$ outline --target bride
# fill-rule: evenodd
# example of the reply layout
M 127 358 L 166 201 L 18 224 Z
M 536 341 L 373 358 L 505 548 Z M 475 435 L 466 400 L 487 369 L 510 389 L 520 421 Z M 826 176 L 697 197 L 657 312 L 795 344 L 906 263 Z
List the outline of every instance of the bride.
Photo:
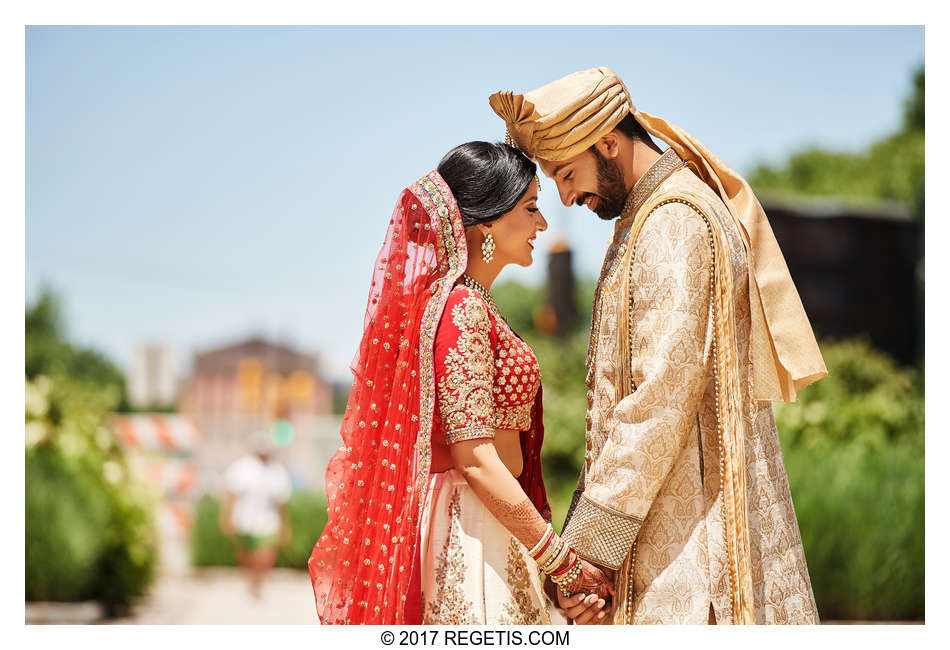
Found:
M 355 377 L 342 424 L 343 443 L 327 468 L 328 522 L 308 562 L 320 620 L 327 623 L 428 624 L 545 624 L 550 622 L 539 571 L 546 577 L 549 596 L 555 588 L 573 596 L 567 614 L 581 622 L 598 622 L 606 613 L 610 594 L 595 586 L 607 581 L 553 531 L 539 459 L 543 435 L 540 369 L 532 350 L 508 325 L 488 290 L 506 264 L 531 265 L 536 234 L 548 227 L 537 206 L 538 184 L 535 164 L 510 145 L 470 142 L 448 152 L 437 168 L 401 192 L 374 268 L 360 347 L 351 367 Z

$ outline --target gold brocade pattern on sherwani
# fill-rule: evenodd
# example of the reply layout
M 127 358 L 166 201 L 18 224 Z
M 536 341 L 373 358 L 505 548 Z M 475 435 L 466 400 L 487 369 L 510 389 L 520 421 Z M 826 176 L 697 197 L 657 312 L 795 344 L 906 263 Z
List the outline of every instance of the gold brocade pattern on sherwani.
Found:
M 461 538 L 461 517 L 460 494 L 457 489 L 453 492 L 450 504 L 450 529 L 441 554 L 436 562 L 435 579 L 436 590 L 433 598 L 426 603 L 426 610 L 423 621 L 427 624 L 458 625 L 477 623 L 474 613 L 474 606 L 465 595 L 464 582 L 468 569 L 464 560 Z
M 634 598 L 628 610 L 631 623 L 706 623 L 711 602 L 718 622 L 732 622 L 729 568 L 722 515 L 715 387 L 711 364 L 713 333 L 710 305 L 710 235 L 705 218 L 683 203 L 667 203 L 647 215 L 636 242 L 627 243 L 634 251 L 631 272 L 633 338 L 627 336 L 618 323 L 622 315 L 621 276 L 616 266 L 601 278 L 596 308 L 601 320 L 591 342 L 594 364 L 589 370 L 586 475 L 579 485 L 586 499 L 644 520 L 636 536 L 632 591 Z M 816 623 L 817 614 L 770 404 L 754 402 L 750 394 L 743 397 L 742 416 L 755 619 L 759 623 Z M 751 369 L 747 255 L 735 226 L 718 197 L 689 170 L 680 168 L 663 181 L 650 198 L 651 204 L 659 195 L 675 197 L 680 188 L 703 198 L 703 205 L 716 206 L 705 217 L 718 220 L 732 268 L 736 343 L 743 386 Z M 617 362 L 619 346 L 629 346 L 634 393 L 620 396 Z M 576 514 L 565 527 L 565 537 L 575 525 Z
M 511 592 L 511 599 L 503 605 L 499 624 L 528 625 L 536 625 L 550 623 L 546 615 L 542 614 L 541 608 L 536 606 L 531 596 L 532 588 L 529 571 L 525 561 L 523 548 L 515 538 L 511 537 L 509 541 L 506 567 L 507 573 L 507 583 Z

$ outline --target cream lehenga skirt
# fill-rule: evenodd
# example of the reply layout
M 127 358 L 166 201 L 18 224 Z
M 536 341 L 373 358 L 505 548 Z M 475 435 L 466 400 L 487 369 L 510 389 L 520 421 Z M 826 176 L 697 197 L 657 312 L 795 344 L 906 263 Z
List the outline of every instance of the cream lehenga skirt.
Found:
M 527 553 L 526 549 L 488 510 L 456 469 L 430 475 L 428 493 L 421 526 L 421 579 L 424 624 L 510 624 L 527 625 L 552 623 L 548 602 L 543 594 L 536 563 Z

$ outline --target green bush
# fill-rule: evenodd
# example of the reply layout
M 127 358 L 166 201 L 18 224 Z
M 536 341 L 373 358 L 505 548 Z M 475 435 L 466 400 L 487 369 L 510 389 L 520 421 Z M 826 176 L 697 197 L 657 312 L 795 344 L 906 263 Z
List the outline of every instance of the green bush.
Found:
M 816 600 L 822 619 L 897 620 L 923 619 L 924 614 L 924 460 L 922 447 L 912 444 L 896 444 L 888 449 L 873 450 L 861 444 L 830 445 L 818 452 L 801 447 L 790 449 L 786 456 L 786 465 Z
M 237 566 L 234 554 L 234 545 L 232 539 L 224 535 L 219 526 L 219 516 L 220 506 L 219 501 L 210 495 L 206 494 L 197 501 L 190 538 L 191 559 L 193 566 Z
M 153 578 L 158 550 L 152 499 L 129 474 L 122 451 L 105 420 L 120 398 L 120 392 L 62 376 L 53 379 L 40 375 L 26 382 L 25 527 L 26 563 L 26 600 L 100 600 L 109 615 L 121 614 L 144 591 Z
M 312 550 L 327 520 L 326 499 L 322 493 L 306 491 L 296 491 L 291 496 L 288 506 L 291 518 L 292 536 L 290 544 L 279 551 L 276 566 L 305 570 Z M 192 562 L 194 566 L 236 566 L 233 540 L 223 534 L 219 526 L 219 501 L 207 493 L 198 500 L 190 542 Z
M 110 615 L 122 614 L 137 599 L 144 596 L 155 575 L 158 556 L 158 538 L 154 518 L 155 506 L 151 496 L 145 492 L 144 486 L 128 480 L 121 488 L 109 484 L 111 516 L 104 532 L 105 547 L 97 566 L 94 590 L 98 599 L 105 604 Z
M 775 405 L 775 415 L 784 443 L 791 447 L 803 447 L 817 450 L 829 444 L 859 444 L 884 451 L 893 443 L 922 441 L 924 428 L 923 389 L 920 374 L 916 369 L 900 367 L 887 355 L 872 348 L 865 339 L 853 339 L 840 342 L 824 341 L 820 347 L 830 375 L 801 392 L 797 403 Z
M 26 454 L 25 475 L 25 526 L 26 530 L 25 557 L 26 600 L 57 601 L 78 601 L 92 597 L 97 563 L 105 547 L 102 531 L 110 518 L 107 500 L 97 480 L 57 449 L 48 445 Z
M 306 569 L 311 552 L 327 521 L 326 497 L 320 492 L 298 491 L 293 493 L 289 502 L 289 507 L 292 529 L 292 538 L 290 544 L 286 547 L 281 549 L 278 559 L 278 566 L 293 568 Z
M 922 619 L 924 612 L 924 398 L 920 374 L 914 369 L 901 367 L 861 339 L 836 343 L 826 342 L 820 346 L 830 375 L 800 393 L 799 402 L 774 406 L 786 461 L 790 484 L 816 598 L 822 618 L 879 620 Z

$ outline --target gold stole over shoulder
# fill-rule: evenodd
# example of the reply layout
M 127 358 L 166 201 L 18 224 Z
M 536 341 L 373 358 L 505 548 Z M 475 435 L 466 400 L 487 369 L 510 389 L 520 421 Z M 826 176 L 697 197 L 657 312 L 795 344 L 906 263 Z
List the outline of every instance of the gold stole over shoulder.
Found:
M 752 585 L 751 556 L 745 480 L 745 466 L 742 419 L 742 404 L 750 388 L 742 385 L 736 339 L 736 328 L 733 304 L 733 272 L 721 225 L 704 198 L 692 192 L 676 190 L 656 193 L 639 209 L 630 230 L 622 271 L 618 330 L 622 344 L 618 346 L 617 366 L 620 370 L 620 392 L 618 400 L 634 392 L 632 372 L 634 330 L 632 272 L 636 241 L 647 217 L 657 208 L 666 203 L 677 202 L 688 205 L 703 218 L 707 225 L 713 260 L 711 272 L 710 303 L 714 321 L 714 334 L 711 363 L 714 371 L 720 463 L 723 517 L 729 561 L 733 624 L 754 624 L 755 618 Z M 622 600 L 616 608 L 615 623 L 629 623 L 632 601 L 632 555 L 621 571 L 616 590 Z
M 800 390 L 828 374 L 802 303 L 790 275 L 783 255 L 763 209 L 746 181 L 697 139 L 679 127 L 631 106 L 633 116 L 650 134 L 665 141 L 723 201 L 735 221 L 746 248 L 750 275 L 751 339 L 753 359 L 752 386 L 754 399 L 793 402 Z

